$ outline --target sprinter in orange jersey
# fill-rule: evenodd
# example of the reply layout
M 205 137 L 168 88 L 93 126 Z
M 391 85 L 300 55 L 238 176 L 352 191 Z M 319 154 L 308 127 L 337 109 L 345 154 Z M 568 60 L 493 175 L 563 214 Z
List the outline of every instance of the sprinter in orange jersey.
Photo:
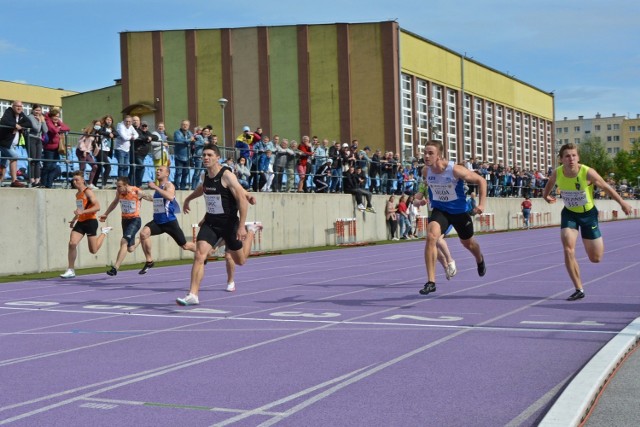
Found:
M 94 254 L 98 252 L 106 236 L 113 227 L 103 227 L 101 235 L 97 235 L 98 225 L 96 214 L 100 209 L 100 205 L 92 190 L 86 186 L 83 171 L 76 171 L 73 175 L 72 182 L 77 191 L 76 196 L 76 206 L 73 219 L 69 222 L 71 229 L 70 238 L 68 246 L 68 269 L 60 277 L 66 279 L 75 277 L 75 272 L 74 268 L 77 255 L 77 247 L 79 243 L 86 234 L 90 253 Z
M 139 243 L 136 243 L 136 235 L 141 227 L 140 208 L 141 198 L 153 203 L 153 197 L 143 192 L 140 188 L 129 185 L 129 181 L 127 177 L 118 177 L 116 185 L 116 196 L 107 209 L 104 214 L 100 216 L 100 221 L 104 222 L 117 205 L 119 203 L 121 207 L 123 236 L 121 240 L 120 246 L 116 261 L 107 272 L 108 275 L 113 276 L 117 274 L 118 269 L 126 256 L 127 252 L 133 252 Z

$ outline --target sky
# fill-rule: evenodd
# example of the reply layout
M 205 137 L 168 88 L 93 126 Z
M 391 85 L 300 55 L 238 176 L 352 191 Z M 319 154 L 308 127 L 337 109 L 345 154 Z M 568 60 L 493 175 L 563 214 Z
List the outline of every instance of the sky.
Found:
M 10 81 L 83 92 L 110 86 L 121 76 L 119 45 L 119 33 L 129 31 L 251 27 L 258 26 L 370 22 L 396 20 L 402 28 L 542 90 L 555 93 L 555 119 L 617 115 L 635 118 L 640 111 L 640 1 L 634 0 L 442 0 L 324 0 L 320 1 L 280 0 L 233 0 L 148 0 L 122 1 L 58 0 L 38 6 L 11 7 L 3 0 L 3 24 L 0 33 L 0 80 Z

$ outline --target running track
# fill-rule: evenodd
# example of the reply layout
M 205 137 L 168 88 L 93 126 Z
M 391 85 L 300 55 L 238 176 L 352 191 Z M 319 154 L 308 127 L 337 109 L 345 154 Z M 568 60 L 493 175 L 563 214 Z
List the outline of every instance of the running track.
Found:
M 606 247 L 605 260 L 597 265 L 589 264 L 581 244 L 578 250 L 587 297 L 574 303 L 563 300 L 573 291 L 565 270 L 558 227 L 478 236 L 489 270 L 479 279 L 473 259 L 454 238 L 447 240 L 458 265 L 458 275 L 448 283 L 438 265 L 438 291 L 424 298 L 417 293 L 425 282 L 422 241 L 360 247 L 322 252 L 254 258 L 236 271 L 236 293 L 226 293 L 223 262 L 208 264 L 198 307 L 177 307 L 173 301 L 187 290 L 190 266 L 154 268 L 145 276 L 127 270 L 112 278 L 104 274 L 80 276 L 72 280 L 53 279 L 0 285 L 0 425 L 25 426 L 271 426 L 529 426 L 537 424 L 567 383 L 600 348 L 637 316 L 640 308 L 639 220 L 602 223 Z

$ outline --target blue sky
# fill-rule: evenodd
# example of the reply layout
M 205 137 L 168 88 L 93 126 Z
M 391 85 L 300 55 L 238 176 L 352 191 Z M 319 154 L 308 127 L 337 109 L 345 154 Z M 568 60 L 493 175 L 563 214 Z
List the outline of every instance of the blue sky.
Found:
M 591 0 L 406 0 L 398 2 L 387 0 L 260 1 L 238 0 L 230 1 L 208 0 L 151 0 L 95 2 L 84 0 L 57 0 L 53 3 L 3 4 L 3 23 L 0 35 L 0 80 L 14 81 L 48 87 L 84 91 L 110 86 L 120 76 L 119 33 L 125 31 L 164 30 L 194 28 L 229 28 L 262 25 L 280 25 L 397 20 L 401 27 L 543 90 L 556 93 L 556 119 L 594 116 L 598 112 L 605 116 L 614 114 L 635 117 L 640 111 L 640 3 L 636 0 L 610 0 L 606 2 Z

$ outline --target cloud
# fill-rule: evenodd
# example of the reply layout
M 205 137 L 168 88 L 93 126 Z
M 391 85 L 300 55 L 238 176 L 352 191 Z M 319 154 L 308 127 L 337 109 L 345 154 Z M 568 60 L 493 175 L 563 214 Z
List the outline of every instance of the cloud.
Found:
M 27 51 L 23 48 L 19 46 L 13 44 L 6 40 L 2 39 L 0 39 L 0 54 L 7 53 L 22 53 Z

